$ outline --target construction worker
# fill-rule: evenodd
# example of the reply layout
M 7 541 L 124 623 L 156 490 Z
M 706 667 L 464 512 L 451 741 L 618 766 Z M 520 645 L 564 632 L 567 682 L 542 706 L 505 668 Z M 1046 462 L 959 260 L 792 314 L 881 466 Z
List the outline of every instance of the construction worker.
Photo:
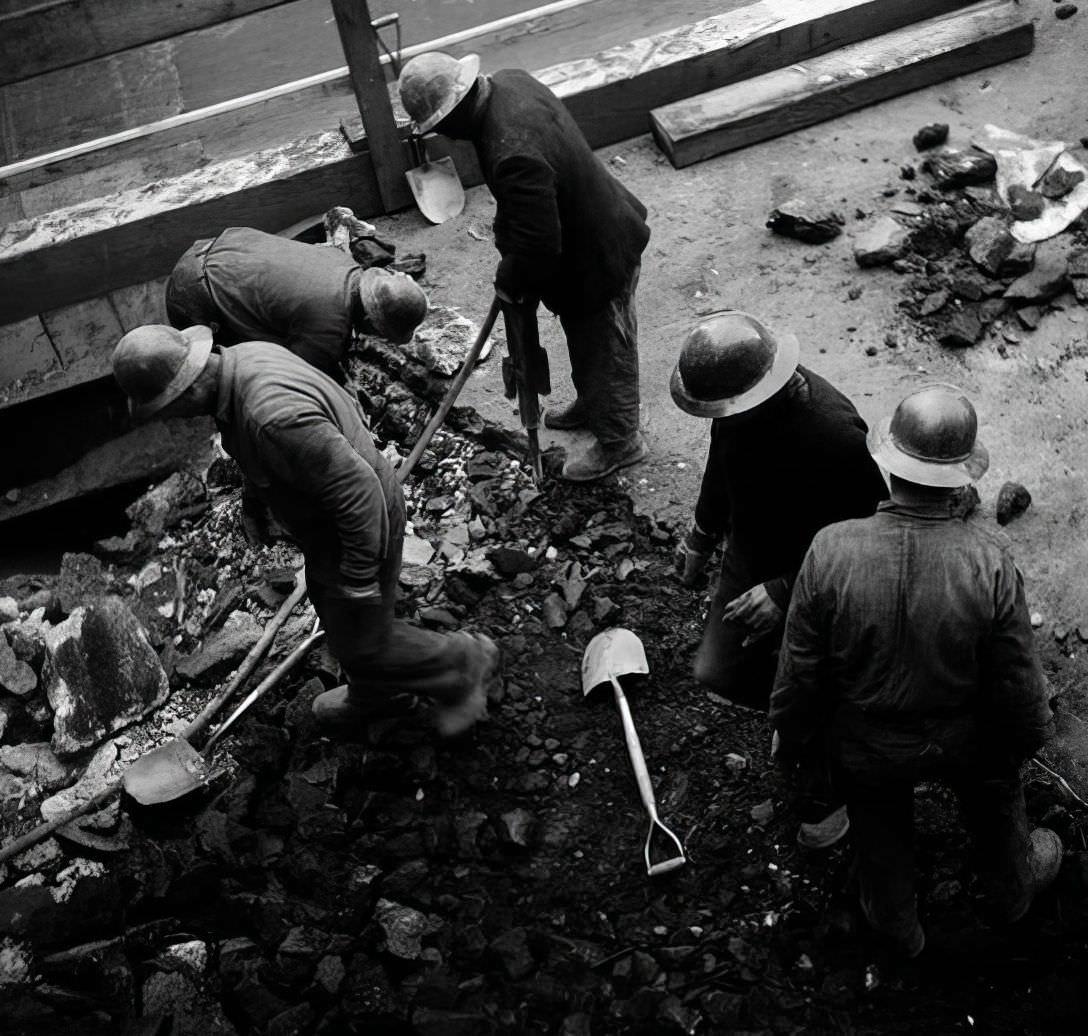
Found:
M 595 437 L 589 449 L 565 462 L 562 477 L 574 481 L 592 481 L 644 459 L 649 451 L 639 431 L 639 384 L 635 296 L 642 255 L 649 238 L 645 206 L 605 169 L 562 102 L 547 87 L 523 70 L 503 70 L 481 77 L 476 54 L 458 60 L 439 51 L 414 57 L 404 65 L 398 83 L 402 103 L 421 133 L 432 131 L 473 142 L 485 180 L 496 200 L 495 243 L 501 257 L 494 278 L 499 299 L 535 307 L 538 299 L 559 316 L 566 338 L 577 399 L 568 407 L 545 415 L 545 426 L 555 429 L 587 428 Z
M 165 294 L 168 319 L 178 330 L 201 324 L 212 327 L 217 344 L 228 345 L 243 341 L 267 341 L 282 345 L 342 384 L 344 379 L 343 363 L 354 332 L 377 334 L 399 344 L 409 341 L 428 311 L 426 295 L 409 276 L 376 267 L 364 269 L 339 248 L 317 246 L 249 228 L 231 227 L 212 239 L 197 240 L 181 257 L 168 280 Z
M 989 455 L 978 440 L 975 408 L 959 389 L 938 383 L 913 391 L 868 437 L 871 454 L 890 475 L 891 497 L 873 516 L 830 525 L 816 534 L 796 580 L 770 712 L 785 748 L 817 742 L 826 745 L 847 804 L 858 862 L 861 908 L 872 927 L 910 958 L 926 945 L 914 891 L 913 793 L 916 781 L 944 780 L 955 790 L 974 843 L 986 890 L 1000 919 L 1014 922 L 1027 912 L 1036 894 L 1056 877 L 1063 853 L 1059 837 L 1047 829 L 1029 832 L 1019 768 L 1043 743 L 1053 728 L 1046 683 L 1036 655 L 1023 585 L 1005 537 L 954 508 L 954 493 L 985 474 Z
M 463 732 L 486 713 L 486 688 L 498 672 L 498 648 L 484 634 L 430 632 L 393 618 L 405 523 L 405 501 L 393 470 L 375 446 L 356 398 L 326 375 L 287 350 L 267 342 L 242 343 L 215 353 L 209 328 L 197 326 L 181 332 L 165 325 L 144 325 L 121 337 L 111 359 L 115 378 L 127 396 L 133 420 L 206 415 L 214 416 L 224 447 L 304 553 L 308 593 L 326 633 L 327 645 L 346 675 L 346 684 L 317 696 L 313 708 L 320 723 L 333 731 L 353 726 L 392 707 L 395 696 L 423 696 L 433 701 L 438 732 L 448 737 Z
M 865 447 L 866 426 L 850 401 L 820 376 L 798 365 L 799 343 L 793 334 L 777 334 L 753 316 L 739 311 L 723 311 L 705 318 L 687 335 L 669 385 L 675 403 L 687 413 L 712 420 L 709 452 L 692 525 L 677 551 L 677 570 L 684 585 L 696 587 L 715 548 L 724 541 L 720 572 L 694 666 L 695 679 L 733 702 L 766 711 L 771 692 L 784 621 L 793 581 L 812 536 L 821 527 L 844 518 L 869 515 L 887 494 L 886 485 Z M 803 767 L 800 842 L 808 848 L 824 848 L 842 837 L 849 823 L 822 773 L 823 759 L 816 758 Z

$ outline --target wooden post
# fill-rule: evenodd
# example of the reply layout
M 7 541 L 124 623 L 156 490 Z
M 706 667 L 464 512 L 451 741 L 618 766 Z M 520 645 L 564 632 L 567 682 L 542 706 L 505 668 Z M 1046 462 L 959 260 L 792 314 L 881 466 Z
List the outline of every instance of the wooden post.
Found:
M 394 115 L 384 71 L 381 63 L 376 31 L 373 27 L 366 0 L 332 0 L 332 6 L 355 94 L 369 144 L 371 159 L 384 209 L 389 212 L 412 205 L 413 198 L 404 175 L 408 167 L 405 151 Z

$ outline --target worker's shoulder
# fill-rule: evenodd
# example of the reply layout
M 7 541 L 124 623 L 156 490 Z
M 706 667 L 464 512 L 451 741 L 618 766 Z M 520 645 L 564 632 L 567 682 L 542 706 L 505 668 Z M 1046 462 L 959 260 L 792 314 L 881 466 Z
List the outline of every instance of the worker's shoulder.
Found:
M 966 535 L 978 543 L 981 548 L 998 554 L 1012 561 L 1013 553 L 1013 544 L 1007 534 L 1002 530 L 989 525 L 985 519 L 976 514 L 972 514 L 957 522 L 958 526 L 963 529 Z

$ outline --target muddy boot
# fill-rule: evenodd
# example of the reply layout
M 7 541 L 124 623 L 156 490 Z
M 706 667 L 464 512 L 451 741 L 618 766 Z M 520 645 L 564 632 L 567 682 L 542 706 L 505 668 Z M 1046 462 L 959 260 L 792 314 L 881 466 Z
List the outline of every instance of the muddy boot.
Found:
M 800 847 L 811 850 L 820 850 L 830 848 L 839 842 L 849 831 L 849 818 L 845 806 L 839 806 L 818 819 L 800 823 L 797 838 L 797 842 Z
M 577 399 L 570 404 L 553 410 L 549 408 L 545 414 L 543 422 L 546 428 L 557 430 L 573 430 L 585 427 L 588 422 L 587 408 Z
M 1063 856 L 1063 845 L 1060 838 L 1054 831 L 1044 828 L 1037 828 L 1030 833 L 1030 848 L 1032 855 L 1030 861 L 1031 880 L 1023 901 L 1009 915 L 1007 919 L 1010 923 L 1020 920 L 1026 915 L 1036 896 L 1054 882 L 1060 870 Z
M 629 439 L 615 447 L 604 448 L 596 439 L 585 452 L 564 464 L 561 475 L 566 480 L 577 482 L 585 482 L 597 480 L 625 467 L 638 463 L 648 456 L 649 450 L 641 434 L 636 432 Z
M 342 685 L 317 695 L 312 704 L 313 714 L 322 732 L 330 736 L 360 733 L 369 723 L 384 719 L 397 718 L 410 714 L 418 704 L 418 700 L 414 695 L 402 694 L 385 697 L 369 696 L 351 691 L 348 685 Z
M 471 639 L 464 689 L 457 698 L 444 702 L 434 702 L 434 723 L 440 736 L 449 738 L 458 736 L 466 732 L 478 721 L 487 716 L 487 697 L 489 686 L 500 676 L 500 652 L 498 646 L 484 634 L 458 634 Z

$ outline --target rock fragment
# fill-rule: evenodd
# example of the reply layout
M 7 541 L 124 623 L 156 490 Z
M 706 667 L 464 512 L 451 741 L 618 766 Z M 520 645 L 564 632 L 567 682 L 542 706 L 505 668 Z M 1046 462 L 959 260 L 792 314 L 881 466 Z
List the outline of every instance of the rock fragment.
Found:
M 844 216 L 828 208 L 821 207 L 803 199 L 795 198 L 772 210 L 765 225 L 774 233 L 810 244 L 818 244 L 825 243 L 839 236 L 845 223 Z
M 949 124 L 933 123 L 922 127 L 913 135 L 913 144 L 918 151 L 926 150 L 943 145 L 947 141 L 949 134 Z
M 222 627 L 213 632 L 196 651 L 179 659 L 175 668 L 181 676 L 193 683 L 212 683 L 226 676 L 238 666 L 262 635 L 262 628 L 250 612 L 238 610 L 231 613 Z
M 909 237 L 908 231 L 893 218 L 886 216 L 879 218 L 873 225 L 856 236 L 854 240 L 854 258 L 858 265 L 864 268 L 888 265 L 903 254 Z
M 990 216 L 980 220 L 967 230 L 965 238 L 970 258 L 981 269 L 992 277 L 1017 275 L 1030 269 L 1034 256 L 1034 248 L 1017 241 L 1002 218 Z
M 1019 482 L 1007 481 L 1002 486 L 999 492 L 996 508 L 996 518 L 999 524 L 1004 526 L 1025 512 L 1032 502 L 1031 493 Z

